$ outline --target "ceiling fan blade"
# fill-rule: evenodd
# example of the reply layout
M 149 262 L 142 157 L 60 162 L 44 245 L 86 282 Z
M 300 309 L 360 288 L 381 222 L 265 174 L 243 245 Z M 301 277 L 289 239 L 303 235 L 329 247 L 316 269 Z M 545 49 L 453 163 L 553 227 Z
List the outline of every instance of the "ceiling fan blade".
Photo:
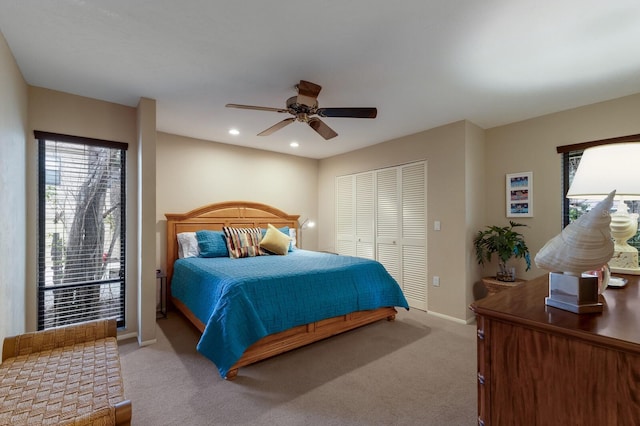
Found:
M 317 101 L 316 99 L 322 88 L 321 86 L 307 81 L 301 80 L 297 87 L 298 92 L 297 101 L 299 103 L 310 107 L 315 105 Z
M 357 118 L 376 118 L 377 114 L 377 108 L 318 108 L 316 114 L 322 117 L 334 117 Z
M 232 104 L 227 104 L 224 106 L 231 108 L 247 109 L 252 110 L 268 111 L 275 112 L 284 113 L 289 112 L 288 109 L 276 108 L 271 107 L 253 106 L 248 105 Z
M 287 118 L 274 125 L 258 134 L 258 136 L 265 136 L 269 135 L 295 121 L 295 118 L 291 117 L 292 118 Z
M 337 136 L 338 134 L 321 120 L 317 117 L 313 117 L 308 120 L 308 124 L 319 134 L 326 140 L 330 139 Z

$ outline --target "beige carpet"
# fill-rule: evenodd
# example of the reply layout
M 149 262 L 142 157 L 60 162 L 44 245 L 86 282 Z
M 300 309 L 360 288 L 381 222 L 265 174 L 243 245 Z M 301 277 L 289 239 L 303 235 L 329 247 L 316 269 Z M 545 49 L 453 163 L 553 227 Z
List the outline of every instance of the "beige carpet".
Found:
M 125 384 L 125 395 L 133 403 L 133 425 L 462 425 L 477 425 L 475 325 L 460 325 L 413 309 L 408 312 L 402 309 L 394 322 L 381 321 L 241 369 L 236 380 L 232 382 L 221 379 L 214 365 L 194 349 L 200 334 L 179 314 L 171 311 L 168 318 L 158 320 L 157 344 L 140 348 L 135 340 L 120 341 L 121 360 Z

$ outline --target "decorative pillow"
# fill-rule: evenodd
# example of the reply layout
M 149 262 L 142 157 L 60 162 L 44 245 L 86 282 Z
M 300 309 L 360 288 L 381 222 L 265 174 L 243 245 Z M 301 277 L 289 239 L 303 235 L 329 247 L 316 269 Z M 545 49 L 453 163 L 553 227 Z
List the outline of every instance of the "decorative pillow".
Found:
M 287 226 L 283 226 L 285 227 L 277 228 L 280 232 L 281 232 L 286 235 L 289 235 L 290 239 L 290 245 L 288 251 L 291 252 L 296 248 L 295 245 L 295 232 L 296 232 L 294 228 L 290 228 Z M 263 239 L 266 234 L 267 230 L 268 229 L 261 228 Z
M 212 258 L 213 257 L 228 257 L 229 253 L 227 247 L 224 234 L 222 231 L 201 230 L 195 232 L 200 253 L 200 257 Z
M 239 228 L 223 227 L 223 231 L 226 238 L 227 246 L 229 253 L 229 257 L 234 258 L 252 257 L 256 256 L 265 255 L 264 251 L 260 247 L 260 242 L 262 238 L 262 233 L 260 228 Z
M 291 241 L 290 237 L 271 224 L 269 224 L 265 234 L 260 243 L 260 247 L 267 250 L 272 253 L 279 255 L 286 255 L 290 248 Z
M 198 243 L 195 232 L 185 232 L 177 234 L 178 248 L 178 257 L 181 258 L 198 257 L 200 253 Z
M 294 251 L 297 247 L 296 243 L 297 239 L 297 232 L 295 228 L 289 228 L 288 234 L 291 239 L 291 242 L 290 246 L 289 251 Z

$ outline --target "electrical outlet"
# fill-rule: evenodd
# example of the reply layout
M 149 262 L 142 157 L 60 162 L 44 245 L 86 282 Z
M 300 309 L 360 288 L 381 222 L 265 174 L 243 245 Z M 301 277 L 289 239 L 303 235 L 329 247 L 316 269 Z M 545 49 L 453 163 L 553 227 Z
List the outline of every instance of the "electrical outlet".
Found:
M 438 221 L 434 221 L 434 230 L 436 231 L 440 231 L 441 229 L 441 222 L 437 220 Z
M 439 276 L 434 276 L 433 278 L 432 285 L 435 287 L 439 287 L 440 285 L 440 280 Z

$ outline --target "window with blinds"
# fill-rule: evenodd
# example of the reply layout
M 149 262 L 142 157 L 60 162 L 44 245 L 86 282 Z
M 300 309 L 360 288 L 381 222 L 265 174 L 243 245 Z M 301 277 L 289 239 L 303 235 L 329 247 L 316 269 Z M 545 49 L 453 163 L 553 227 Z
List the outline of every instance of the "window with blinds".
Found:
M 568 191 L 581 159 L 584 150 L 580 149 L 563 152 L 563 221 L 563 227 L 574 221 L 582 215 L 587 212 L 601 200 L 596 200 L 568 199 L 564 196 Z M 627 200 L 626 202 L 630 213 L 640 213 L 640 201 L 633 201 Z M 640 250 L 640 230 L 636 235 L 627 241 L 632 246 Z
M 125 165 L 127 144 L 37 131 L 35 136 L 39 143 L 38 226 L 38 330 L 101 318 L 116 318 L 119 327 L 124 326 L 125 292 L 125 181 Z

